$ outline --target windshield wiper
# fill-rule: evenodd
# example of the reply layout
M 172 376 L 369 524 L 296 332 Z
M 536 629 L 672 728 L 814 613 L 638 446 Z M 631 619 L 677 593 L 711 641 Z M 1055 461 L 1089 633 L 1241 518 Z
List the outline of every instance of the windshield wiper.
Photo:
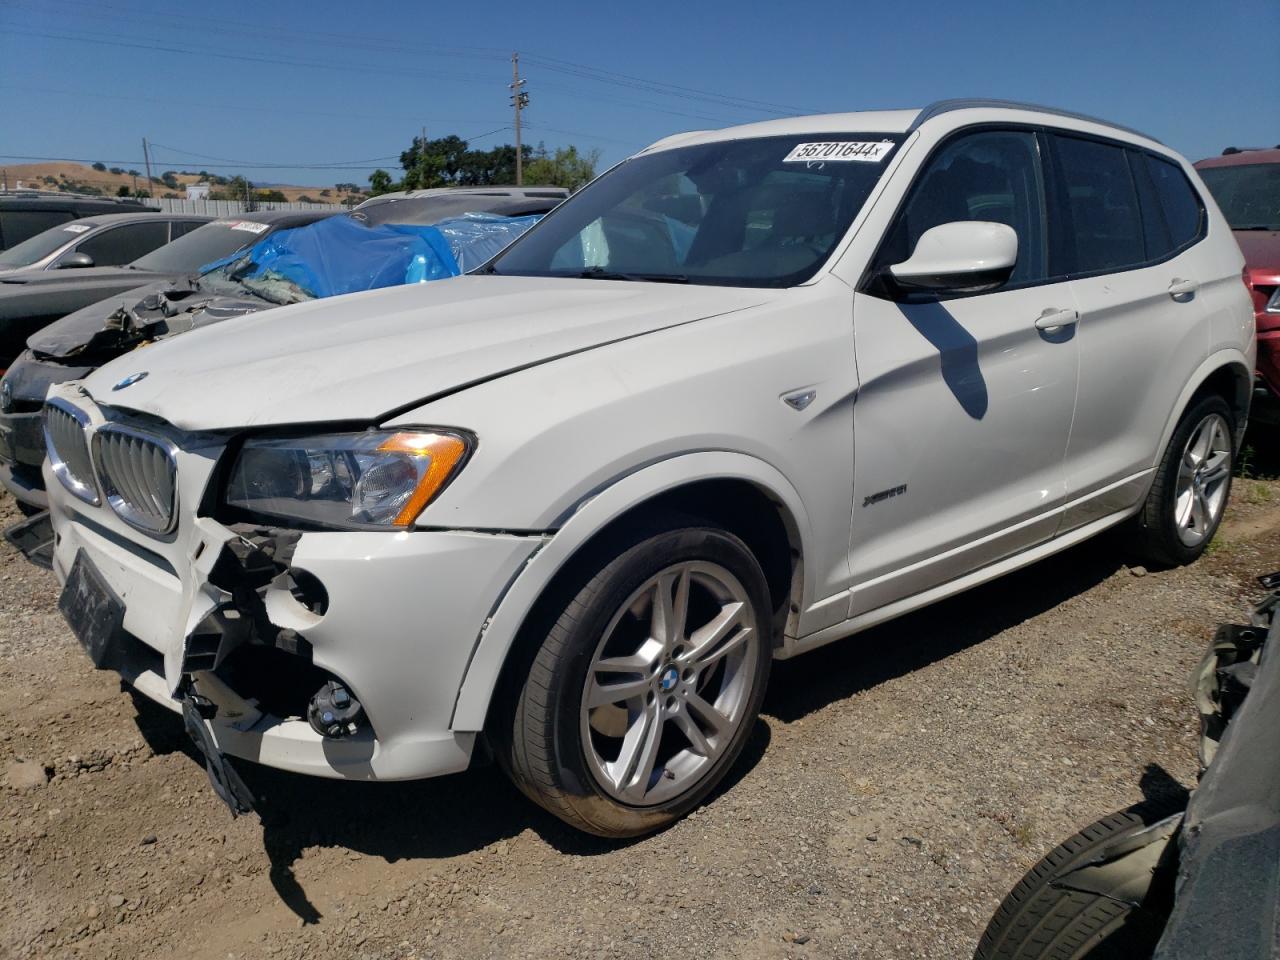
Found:
M 591 279 L 618 280 L 637 282 L 651 282 L 685 284 L 690 282 L 687 276 L 679 274 L 654 274 L 615 272 L 598 267 L 594 267 L 576 274 L 579 279 Z

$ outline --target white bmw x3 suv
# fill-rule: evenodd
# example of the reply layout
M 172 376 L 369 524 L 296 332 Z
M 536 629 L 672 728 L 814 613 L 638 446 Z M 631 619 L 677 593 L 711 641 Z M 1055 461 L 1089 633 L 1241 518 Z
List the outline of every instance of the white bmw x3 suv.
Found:
M 288 306 L 142 349 L 47 397 L 48 482 L 62 610 L 95 663 L 184 714 L 220 793 L 242 811 L 250 799 L 227 756 L 326 777 L 391 780 L 463 771 L 484 742 L 525 793 L 574 826 L 607 837 L 651 832 L 689 811 L 722 779 L 750 733 L 774 659 L 787 658 L 978 584 L 1127 521 L 1139 552 L 1164 564 L 1195 560 L 1220 523 L 1248 410 L 1255 348 L 1253 316 L 1233 235 L 1190 165 L 1156 140 L 1095 119 L 999 101 L 951 101 L 916 110 L 803 117 L 669 137 L 615 166 L 472 276 Z

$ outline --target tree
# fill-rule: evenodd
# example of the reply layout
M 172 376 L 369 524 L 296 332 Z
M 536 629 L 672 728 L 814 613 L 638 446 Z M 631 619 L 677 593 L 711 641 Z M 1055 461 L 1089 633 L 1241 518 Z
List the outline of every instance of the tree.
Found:
M 115 175 L 121 175 L 125 173 L 124 169 L 119 167 L 111 167 L 109 172 Z
M 279 189 L 271 189 L 269 190 L 261 190 L 257 191 L 257 198 L 259 201 L 272 202 L 287 202 L 287 198 Z
M 319 202 L 313 198 L 308 195 L 304 194 L 298 197 L 298 202 L 313 203 Z
M 600 157 L 600 151 L 594 149 L 581 154 L 574 145 L 556 149 L 554 154 L 549 154 L 544 145 L 540 143 L 531 160 L 526 163 L 524 170 L 524 179 L 532 184 L 559 186 L 575 190 L 595 178 L 595 169 Z
M 137 177 L 142 175 L 140 171 L 131 169 L 127 171 L 128 175 L 132 177 Z
M 96 162 L 92 164 L 92 169 L 99 172 L 104 172 L 108 169 L 105 164 L 101 162 Z
M 121 185 L 117 191 L 116 196 L 121 197 L 128 197 L 131 195 L 129 187 L 125 185 Z
M 371 189 L 371 193 L 376 196 L 382 194 L 398 189 L 398 185 L 393 182 L 390 174 L 386 171 L 379 168 L 374 171 L 369 178 Z

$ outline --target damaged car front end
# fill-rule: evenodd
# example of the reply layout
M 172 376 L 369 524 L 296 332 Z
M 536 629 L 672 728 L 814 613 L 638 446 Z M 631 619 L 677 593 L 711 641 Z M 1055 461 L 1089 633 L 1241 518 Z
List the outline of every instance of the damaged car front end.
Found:
M 52 498 L 56 537 L 51 564 L 64 587 L 62 611 L 97 668 L 118 671 L 137 691 L 186 716 L 218 792 L 239 813 L 249 801 L 222 757 L 238 757 L 301 773 L 353 779 L 410 779 L 462 770 L 469 764 L 475 734 L 450 730 L 451 713 L 473 639 L 490 612 L 485 604 L 538 548 L 539 537 L 409 529 L 414 516 L 450 479 L 472 441 L 463 434 L 423 430 L 352 430 L 313 441 L 293 435 L 247 439 L 209 432 L 190 433 L 93 402 L 74 385 L 56 387 L 45 417 L 50 456 L 45 479 L 73 496 Z M 362 497 L 370 507 L 345 523 L 330 506 Z M 288 522 L 262 522 L 289 503 L 299 508 Z M 423 642 L 431 644 L 430 669 L 421 669 Z

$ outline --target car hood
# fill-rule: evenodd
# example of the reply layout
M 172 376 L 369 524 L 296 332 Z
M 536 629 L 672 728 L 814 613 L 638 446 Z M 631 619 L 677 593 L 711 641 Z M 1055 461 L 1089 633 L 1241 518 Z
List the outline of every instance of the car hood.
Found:
M 393 412 L 501 375 L 609 343 L 768 302 L 784 294 L 779 290 L 617 281 L 471 275 L 425 284 L 395 287 L 289 306 L 231 320 L 134 351 L 107 364 L 84 381 L 84 388 L 100 404 L 154 415 L 190 431 L 344 420 L 374 422 Z M 145 371 L 146 376 L 122 387 L 123 380 Z
M 50 324 L 28 338 L 27 344 L 40 358 L 101 363 L 148 341 L 184 332 L 199 326 L 272 307 L 271 303 L 247 294 L 243 297 L 213 295 L 201 289 L 197 278 L 191 277 L 159 282 L 93 303 Z

